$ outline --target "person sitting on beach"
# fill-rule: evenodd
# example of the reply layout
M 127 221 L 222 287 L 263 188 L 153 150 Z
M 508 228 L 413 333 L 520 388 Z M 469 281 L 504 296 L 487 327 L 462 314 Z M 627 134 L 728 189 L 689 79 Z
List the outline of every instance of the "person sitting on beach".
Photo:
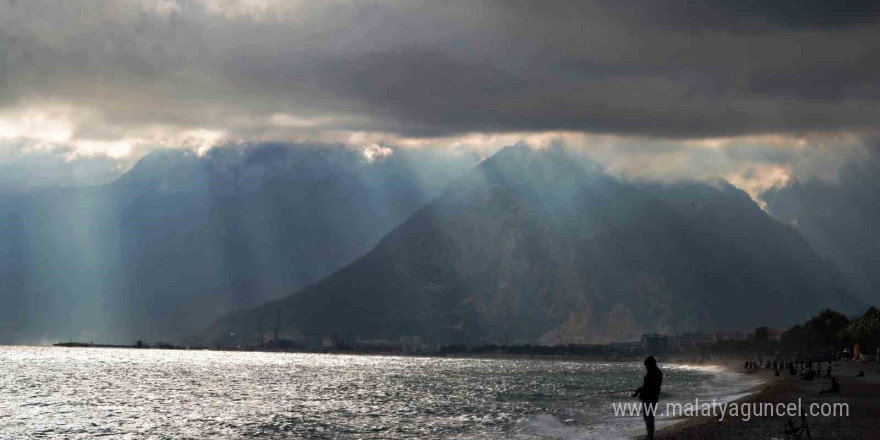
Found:
M 648 356 L 644 362 L 647 372 L 644 377 L 642 387 L 639 387 L 632 396 L 639 397 L 642 402 L 641 408 L 641 412 L 646 425 L 647 434 L 647 438 L 652 439 L 654 434 L 654 414 L 659 397 L 663 375 L 657 364 L 656 359 L 652 356 Z
M 803 380 L 811 381 L 814 380 L 815 376 L 815 372 L 812 370 L 808 370 L 808 371 L 804 376 L 802 379 Z
M 838 383 L 836 378 L 832 378 L 831 381 L 831 388 L 827 390 L 822 390 L 821 389 L 820 394 L 829 393 L 840 393 L 840 387 Z

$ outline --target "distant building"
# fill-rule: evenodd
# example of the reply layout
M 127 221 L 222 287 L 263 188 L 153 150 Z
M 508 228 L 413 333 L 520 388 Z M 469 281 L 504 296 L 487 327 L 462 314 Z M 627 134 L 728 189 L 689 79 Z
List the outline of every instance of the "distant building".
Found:
M 612 353 L 617 354 L 628 354 L 626 355 L 638 354 L 642 352 L 642 341 L 634 341 L 632 342 L 615 342 L 610 344 L 610 349 Z
M 320 342 L 320 347 L 324 349 L 333 350 L 343 350 L 352 348 L 354 341 L 353 337 L 349 334 L 344 335 L 338 332 L 334 332 L 325 336 Z
M 688 350 L 701 347 L 714 341 L 714 337 L 715 336 L 699 332 L 689 332 L 678 335 L 672 336 L 669 339 L 669 349 Z
M 424 339 L 418 336 L 402 336 L 400 339 L 401 346 L 403 353 L 429 353 L 435 351 L 428 345 L 427 345 Z
M 265 348 L 283 350 L 290 350 L 304 347 L 304 344 L 295 340 L 280 338 L 282 339 L 274 339 L 270 340 L 265 343 Z
M 378 340 L 359 340 L 354 343 L 354 348 L 359 351 L 374 352 L 404 352 L 404 345 L 401 341 Z
M 641 349 L 646 353 L 652 355 L 664 355 L 668 352 L 669 344 L 669 339 L 667 335 L 662 335 L 654 333 L 655 334 L 648 334 L 642 335 L 641 342 Z
M 724 331 L 718 330 L 714 332 L 714 342 L 731 341 L 743 341 L 747 339 L 747 335 L 745 333 L 737 331 Z

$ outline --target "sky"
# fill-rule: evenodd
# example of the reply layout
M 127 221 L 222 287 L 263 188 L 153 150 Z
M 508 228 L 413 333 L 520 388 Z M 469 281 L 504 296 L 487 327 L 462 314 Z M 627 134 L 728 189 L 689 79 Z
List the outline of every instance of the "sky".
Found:
M 833 182 L 851 165 L 874 161 L 880 143 L 875 123 L 880 115 L 880 7 L 866 1 L 785 0 L 600 2 L 508 1 L 86 0 L 0 0 L 0 195 L 47 186 L 88 185 L 113 181 L 152 149 L 185 148 L 202 153 L 216 146 L 267 142 L 344 144 L 361 149 L 369 160 L 396 148 L 472 149 L 486 155 L 521 140 L 539 148 L 557 143 L 586 151 L 611 172 L 629 179 L 725 178 L 760 202 L 764 192 L 811 179 Z

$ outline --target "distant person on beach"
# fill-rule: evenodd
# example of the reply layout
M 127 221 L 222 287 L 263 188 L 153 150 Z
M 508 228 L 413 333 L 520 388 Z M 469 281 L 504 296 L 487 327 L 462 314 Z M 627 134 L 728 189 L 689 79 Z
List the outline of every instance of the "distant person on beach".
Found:
M 831 362 L 829 362 L 829 363 L 826 370 L 826 376 L 830 378 L 831 376 L 832 369 Z
M 832 378 L 831 381 L 831 388 L 828 390 L 824 390 L 820 391 L 820 394 L 829 393 L 839 393 L 840 391 L 840 387 L 837 381 L 837 378 Z
M 663 374 L 657 365 L 656 359 L 652 356 L 648 356 L 644 362 L 647 372 L 643 380 L 643 385 L 636 390 L 632 397 L 638 397 L 642 401 L 641 410 L 646 426 L 647 434 L 647 438 L 652 439 L 654 435 L 654 413 L 659 397 L 662 382 Z

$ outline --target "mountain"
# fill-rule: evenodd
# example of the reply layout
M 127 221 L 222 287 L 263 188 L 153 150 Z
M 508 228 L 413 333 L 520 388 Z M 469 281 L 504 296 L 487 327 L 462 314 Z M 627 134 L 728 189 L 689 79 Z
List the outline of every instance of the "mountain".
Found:
M 198 336 L 199 341 L 229 342 L 231 333 L 244 342 L 254 341 L 261 325 L 274 323 L 278 313 L 283 336 L 312 337 L 343 333 L 364 338 L 397 338 L 403 335 L 418 335 L 436 343 L 506 341 L 553 343 L 633 340 L 646 332 L 753 328 L 760 325 L 783 327 L 804 319 L 827 306 L 850 311 L 860 304 L 848 296 L 846 283 L 837 270 L 818 256 L 794 230 L 770 218 L 743 192 L 726 183 L 631 184 L 614 179 L 589 160 L 557 147 L 539 152 L 522 145 L 505 148 L 450 185 L 446 191 L 385 236 L 371 252 L 328 277 L 284 299 L 223 317 Z
M 195 332 L 226 312 L 258 305 L 313 283 L 368 252 L 381 237 L 438 194 L 447 183 L 473 166 L 479 157 L 426 150 L 388 150 L 364 151 L 341 146 L 262 145 L 213 149 L 203 156 L 180 150 L 153 151 L 113 184 L 91 187 L 46 189 L 7 199 L 0 207 L 0 342 L 43 342 L 71 338 L 110 342 L 170 339 Z
M 818 253 L 836 264 L 852 283 L 864 301 L 873 302 L 880 300 L 880 247 L 880 230 L 875 226 L 880 215 L 880 181 L 876 180 L 880 172 L 880 148 L 875 147 L 863 161 L 842 166 L 835 181 L 818 179 L 796 180 L 783 187 L 771 189 L 762 195 L 769 213 L 781 221 L 793 225 Z

